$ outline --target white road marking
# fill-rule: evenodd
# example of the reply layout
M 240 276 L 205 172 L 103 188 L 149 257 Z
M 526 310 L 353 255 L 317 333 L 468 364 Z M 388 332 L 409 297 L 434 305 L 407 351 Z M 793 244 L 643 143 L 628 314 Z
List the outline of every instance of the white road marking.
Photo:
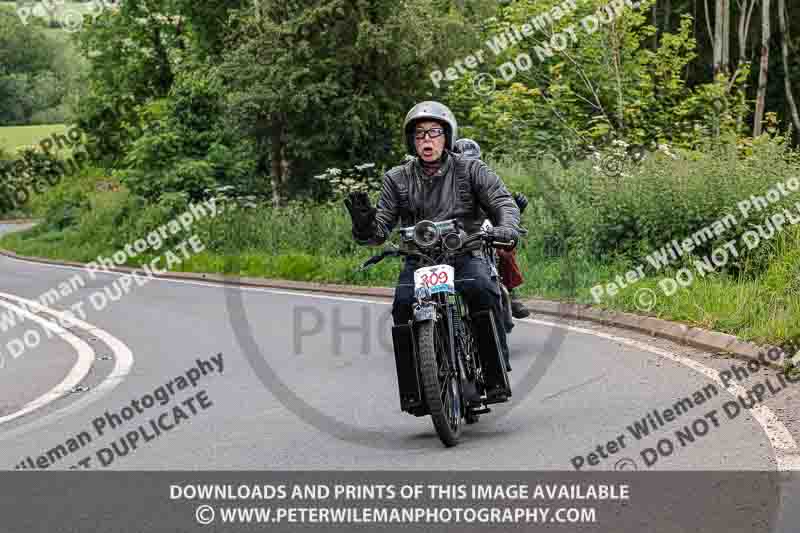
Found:
M 782 471 L 796 471 L 800 470 L 800 455 L 776 454 L 776 460 L 778 465 L 778 469 Z
M 103 341 L 114 353 L 115 364 L 111 372 L 102 382 L 82 396 L 80 400 L 69 404 L 64 408 L 37 419 L 31 423 L 0 434 L 1 441 L 50 423 L 78 410 L 95 401 L 113 389 L 130 373 L 134 360 L 131 350 L 121 341 L 105 331 L 79 319 L 73 315 L 47 307 L 37 302 L 11 294 L 0 292 L 0 296 L 23 304 L 29 309 L 50 314 L 58 318 L 61 323 L 77 327 Z M 85 376 L 94 361 L 94 351 L 87 343 L 56 323 L 46 320 L 18 306 L 15 311 L 53 331 L 78 350 L 79 361 L 65 380 L 46 394 L 23 407 L 21 410 L 1 418 L 0 424 L 7 422 L 55 400 L 80 382 Z M 87 350 L 92 353 L 87 368 L 85 354 Z M 10 307 L 14 305 L 0 300 L 0 305 Z M 80 373 L 80 379 L 75 380 Z
M 7 423 L 42 407 L 63 396 L 80 383 L 89 372 L 95 360 L 95 353 L 91 346 L 71 332 L 52 322 L 44 319 L 16 305 L 0 300 L 0 305 L 40 325 L 71 345 L 77 352 L 77 360 L 64 379 L 47 392 L 26 404 L 18 410 L 10 414 L 0 417 L 0 425 Z
M 725 387 L 718 371 L 691 359 L 650 345 L 643 342 L 593 330 L 536 319 L 521 319 L 520 322 L 526 322 L 551 327 L 555 327 L 578 333 L 588 334 L 630 346 L 650 352 L 692 369 L 713 381 L 733 395 L 747 395 L 746 389 L 740 385 L 733 383 Z M 796 457 L 788 454 L 798 453 L 798 445 L 788 429 L 774 412 L 763 404 L 747 410 L 759 424 L 769 440 L 774 451 L 779 470 L 800 470 L 800 460 Z
M 746 394 L 745 389 L 737 384 L 723 385 L 718 371 L 686 357 L 663 350 L 639 341 L 583 328 L 535 319 L 518 319 L 518 322 L 535 324 L 563 329 L 577 333 L 587 334 L 628 345 L 666 358 L 700 373 L 721 386 L 733 395 Z M 797 443 L 789 431 L 775 413 L 765 406 L 759 406 L 748 410 L 764 431 L 774 450 L 779 470 L 800 470 L 800 460 L 797 455 L 791 455 L 798 452 Z M 311 293 L 300 291 L 252 287 L 236 287 L 240 290 L 251 292 L 263 292 L 286 295 L 384 305 L 391 305 L 391 302 Z M 152 280 L 218 288 L 232 287 L 220 283 L 162 278 L 151 278 Z M 86 271 L 85 268 L 62 265 L 52 265 L 5 256 L 10 259 L 46 267 Z M 127 273 L 98 271 L 98 274 L 123 276 Z

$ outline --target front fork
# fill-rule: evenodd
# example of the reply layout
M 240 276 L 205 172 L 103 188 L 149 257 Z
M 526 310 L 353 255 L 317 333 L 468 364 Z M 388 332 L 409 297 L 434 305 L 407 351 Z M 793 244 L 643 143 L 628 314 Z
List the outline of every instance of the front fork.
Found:
M 458 363 L 455 347 L 455 335 L 453 322 L 450 313 L 453 306 L 458 304 L 455 300 L 455 296 L 449 296 L 447 293 L 441 292 L 436 294 L 420 297 L 414 307 L 414 324 L 424 321 L 431 320 L 439 321 L 443 320 L 447 328 L 447 345 L 448 351 L 447 358 L 448 366 L 447 371 L 454 369 L 458 371 L 461 379 L 463 382 L 464 375 L 460 365 Z M 437 313 L 437 308 L 442 311 Z

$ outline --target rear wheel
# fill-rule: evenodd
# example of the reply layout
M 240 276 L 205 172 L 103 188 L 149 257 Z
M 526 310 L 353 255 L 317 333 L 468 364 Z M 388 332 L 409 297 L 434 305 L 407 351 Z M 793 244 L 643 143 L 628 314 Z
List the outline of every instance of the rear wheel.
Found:
M 463 407 L 461 403 L 461 394 L 458 374 L 449 364 L 447 336 L 442 321 L 432 321 L 419 322 L 418 337 L 419 343 L 420 371 L 423 391 L 437 434 L 445 445 L 449 447 L 454 446 L 458 443 L 462 427 Z

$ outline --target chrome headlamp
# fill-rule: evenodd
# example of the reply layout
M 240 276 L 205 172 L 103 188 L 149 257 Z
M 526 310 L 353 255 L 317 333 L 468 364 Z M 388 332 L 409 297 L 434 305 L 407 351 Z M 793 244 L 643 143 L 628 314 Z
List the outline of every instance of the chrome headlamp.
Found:
M 444 235 L 443 240 L 443 247 L 449 251 L 453 251 L 457 250 L 461 248 L 463 244 L 463 239 L 459 232 L 458 234 L 454 232 Z
M 431 247 L 437 243 L 440 237 L 440 231 L 436 224 L 431 221 L 425 220 L 415 224 L 413 239 L 415 243 L 421 248 L 426 248 Z

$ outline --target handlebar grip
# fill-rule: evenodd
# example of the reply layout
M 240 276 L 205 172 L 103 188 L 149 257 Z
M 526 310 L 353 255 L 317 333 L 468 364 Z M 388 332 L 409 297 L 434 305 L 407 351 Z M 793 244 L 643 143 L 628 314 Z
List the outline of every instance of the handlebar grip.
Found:
M 373 257 L 368 260 L 361 264 L 361 265 L 358 270 L 361 271 L 368 269 L 371 266 L 378 263 L 382 258 L 374 257 Z

